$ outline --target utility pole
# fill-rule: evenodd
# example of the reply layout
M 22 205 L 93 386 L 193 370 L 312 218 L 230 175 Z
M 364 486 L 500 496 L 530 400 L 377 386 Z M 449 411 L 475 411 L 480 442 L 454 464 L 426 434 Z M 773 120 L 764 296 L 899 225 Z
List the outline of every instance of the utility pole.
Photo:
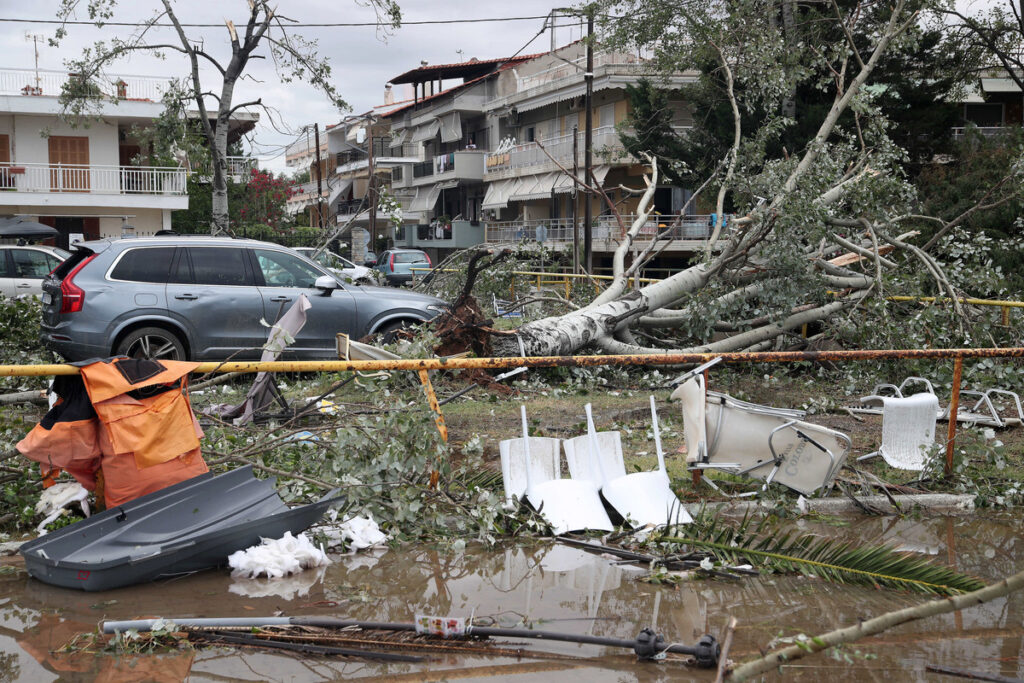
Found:
M 592 120 L 593 68 L 593 44 L 592 40 L 594 21 L 594 12 L 593 7 L 587 7 L 587 18 L 586 70 L 584 74 L 586 88 L 585 93 L 585 129 L 584 152 L 584 179 L 587 184 L 592 183 Z M 592 204 L 590 195 L 588 191 L 584 195 L 584 267 L 586 272 L 592 274 L 593 270 L 592 243 Z
M 578 126 L 573 126 L 572 132 L 573 136 L 573 184 L 570 197 L 571 201 L 571 214 L 573 237 L 572 266 L 574 274 L 578 274 L 580 265 L 579 258 L 579 230 L 577 218 L 578 186 L 575 181 L 579 178 L 578 147 Z
M 322 232 L 325 227 L 323 207 L 322 186 L 322 169 L 320 151 L 320 141 L 318 123 L 314 123 L 314 131 L 316 150 L 317 182 L 317 197 L 318 219 L 318 227 Z
M 374 146 L 373 129 L 373 121 L 371 116 L 367 121 L 368 161 L 368 172 L 369 176 L 367 190 L 367 198 L 369 202 L 369 214 L 368 219 L 370 235 L 370 242 L 374 247 L 373 251 L 376 253 L 376 235 L 377 201 L 375 187 Z

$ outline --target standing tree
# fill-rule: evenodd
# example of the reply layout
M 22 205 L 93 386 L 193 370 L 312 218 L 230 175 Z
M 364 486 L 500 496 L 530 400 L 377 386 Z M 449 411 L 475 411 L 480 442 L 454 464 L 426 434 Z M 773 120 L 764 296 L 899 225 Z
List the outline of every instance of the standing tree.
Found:
M 288 29 L 292 19 L 279 15 L 267 0 L 248 0 L 248 16 L 243 30 L 239 31 L 231 20 L 224 20 L 230 46 L 229 56 L 218 57 L 204 47 L 203 41 L 191 36 L 184 22 L 180 21 L 172 0 L 161 0 L 152 16 L 127 37 L 114 37 L 84 50 L 80 58 L 68 60 L 66 66 L 75 77 L 69 79 L 61 96 L 66 115 L 77 118 L 98 112 L 103 100 L 116 100 L 119 96 L 115 87 L 111 94 L 110 79 L 104 77 L 106 69 L 120 59 L 140 52 L 160 56 L 172 51 L 187 57 L 190 75 L 184 82 L 183 97 L 196 106 L 200 128 L 212 160 L 212 194 L 213 234 L 229 231 L 227 146 L 230 119 L 238 110 L 253 107 L 266 107 L 261 98 L 235 104 L 234 99 L 236 84 L 245 73 L 250 60 L 270 57 L 282 82 L 301 81 L 315 86 L 341 110 L 348 107 L 330 82 L 331 71 L 327 60 L 318 56 L 316 41 L 304 39 Z M 57 17 L 66 22 L 81 8 L 100 27 L 115 16 L 117 0 L 62 0 Z M 396 0 L 366 0 L 389 27 L 398 27 L 402 16 Z M 219 88 L 202 84 L 200 63 L 210 66 L 220 78 Z M 174 32 L 172 40 L 159 40 L 156 35 L 167 26 Z M 66 36 L 67 30 L 64 24 L 57 30 L 53 44 Z
M 653 50 L 655 63 L 669 73 L 702 64 L 705 76 L 719 85 L 729 132 L 701 187 L 718 217 L 702 259 L 656 283 L 630 290 L 629 280 L 662 243 L 655 239 L 627 266 L 627 258 L 647 217 L 660 170 L 653 155 L 647 189 L 632 226 L 620 225 L 620 244 L 613 258 L 614 281 L 588 305 L 563 315 L 530 322 L 509 334 L 492 333 L 491 346 L 498 355 L 565 355 L 589 346 L 615 353 L 660 353 L 668 348 L 709 352 L 766 349 L 807 324 L 864 311 L 871 297 L 880 300 L 892 278 L 912 270 L 925 273 L 933 292 L 956 298 L 958 282 L 949 276 L 934 255 L 910 242 L 907 233 L 923 223 L 939 225 L 935 235 L 951 236 L 966 214 L 925 218 L 903 169 L 908 153 L 892 140 L 892 121 L 883 104 L 894 90 L 877 81 L 885 63 L 919 48 L 921 18 L 930 0 L 896 0 L 890 4 L 851 0 L 804 4 L 786 0 L 601 0 L 594 10 L 616 18 L 607 23 L 604 44 Z M 984 201 L 988 206 L 1021 195 L 1024 164 L 1017 158 Z M 952 305 L 957 314 L 949 328 L 962 330 L 959 305 Z M 816 90 L 812 109 L 802 92 Z M 736 214 L 724 223 L 725 208 Z M 795 139 L 793 130 L 810 129 Z M 921 80 L 939 77 L 924 71 Z

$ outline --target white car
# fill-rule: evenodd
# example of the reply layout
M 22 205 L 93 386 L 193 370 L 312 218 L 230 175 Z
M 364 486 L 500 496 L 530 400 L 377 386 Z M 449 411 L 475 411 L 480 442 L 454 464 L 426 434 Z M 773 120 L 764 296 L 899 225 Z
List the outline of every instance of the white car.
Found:
M 332 252 L 324 250 L 314 256 L 316 249 L 309 247 L 298 247 L 293 249 L 303 256 L 312 260 L 343 278 L 357 283 L 362 282 L 373 282 L 370 275 L 371 269 L 356 264 Z
M 39 296 L 42 294 L 41 282 L 53 269 L 70 256 L 69 252 L 56 247 L 37 245 L 0 245 L 0 294 L 9 297 L 28 294 Z

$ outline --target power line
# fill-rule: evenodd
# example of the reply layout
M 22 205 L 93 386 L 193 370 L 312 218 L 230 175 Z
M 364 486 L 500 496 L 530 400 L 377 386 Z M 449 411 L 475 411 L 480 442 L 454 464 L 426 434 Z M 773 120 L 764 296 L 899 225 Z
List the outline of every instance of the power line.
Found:
M 133 22 L 95 21 L 42 19 L 0 18 L 0 23 L 17 23 L 63 25 L 90 25 L 100 27 L 139 27 L 143 26 L 166 27 L 174 27 L 174 23 L 166 22 L 147 23 L 143 21 Z M 399 26 L 477 23 L 523 21 L 546 19 L 548 15 L 531 16 L 450 19 L 436 20 L 421 20 L 401 21 Z M 392 27 L 391 23 L 383 21 L 371 22 L 344 22 L 316 23 L 290 22 L 284 25 L 289 28 L 326 28 L 349 27 Z M 182 28 L 222 28 L 224 23 L 181 23 Z

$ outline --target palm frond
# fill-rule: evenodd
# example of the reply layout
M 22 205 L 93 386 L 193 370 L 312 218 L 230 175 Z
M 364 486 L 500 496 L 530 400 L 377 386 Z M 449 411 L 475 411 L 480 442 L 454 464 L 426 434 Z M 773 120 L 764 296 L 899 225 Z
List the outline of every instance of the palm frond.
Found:
M 915 591 L 927 594 L 947 596 L 977 590 L 985 585 L 978 579 L 932 562 L 923 557 L 887 546 L 858 546 L 846 541 L 790 532 L 767 533 L 767 517 L 755 524 L 748 516 L 735 526 L 722 522 L 719 518 L 697 525 L 682 537 L 662 537 L 660 541 L 713 550 L 720 561 L 732 564 L 748 562 L 763 569 L 783 573 L 799 573 L 842 584 L 846 583 Z

